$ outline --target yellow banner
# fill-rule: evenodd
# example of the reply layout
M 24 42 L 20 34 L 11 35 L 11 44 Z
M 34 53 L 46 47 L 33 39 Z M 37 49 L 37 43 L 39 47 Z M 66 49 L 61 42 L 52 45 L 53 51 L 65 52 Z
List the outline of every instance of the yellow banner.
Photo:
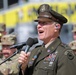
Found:
M 4 13 L 0 14 L 0 23 L 4 23 L 8 26 L 6 27 L 13 27 L 18 23 L 26 22 L 30 22 L 36 19 L 37 17 L 37 10 L 40 4 L 36 3 L 38 4 L 35 3 L 33 4 L 27 4 L 21 7 L 16 8 L 8 11 Z M 68 20 L 68 23 L 76 23 L 76 3 L 49 3 L 47 4 L 51 5 L 54 10 L 60 13 L 65 16 Z

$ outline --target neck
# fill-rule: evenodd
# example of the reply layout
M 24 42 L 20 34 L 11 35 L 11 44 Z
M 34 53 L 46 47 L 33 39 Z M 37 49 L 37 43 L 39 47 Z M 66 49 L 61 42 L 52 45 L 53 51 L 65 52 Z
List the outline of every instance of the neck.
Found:
M 50 42 L 54 41 L 57 37 L 55 37 L 44 41 L 44 43 L 45 45 Z

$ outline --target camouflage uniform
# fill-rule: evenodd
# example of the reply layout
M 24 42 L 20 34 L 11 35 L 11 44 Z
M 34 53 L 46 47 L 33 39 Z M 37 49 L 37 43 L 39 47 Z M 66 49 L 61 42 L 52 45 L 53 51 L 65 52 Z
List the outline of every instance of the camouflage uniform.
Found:
M 70 41 L 69 45 L 75 54 L 76 56 L 76 40 L 71 42 Z
M 75 25 L 74 23 L 72 32 L 73 34 L 73 41 L 72 41 L 68 44 L 76 55 L 76 23 Z
M 18 72 L 18 58 L 19 54 L 17 54 L 4 63 L 0 65 L 0 75 L 19 75 L 17 74 Z M 16 36 L 14 35 L 4 35 L 1 39 L 2 45 L 9 45 L 10 46 L 16 43 Z M 0 61 L 1 62 L 5 59 L 4 55 L 3 57 Z M 12 50 L 11 49 L 11 51 L 12 51 Z
M 6 25 L 2 23 L 0 23 L 0 58 L 2 58 L 2 51 L 1 53 L 2 49 L 1 38 L 4 34 L 5 36 L 6 30 Z

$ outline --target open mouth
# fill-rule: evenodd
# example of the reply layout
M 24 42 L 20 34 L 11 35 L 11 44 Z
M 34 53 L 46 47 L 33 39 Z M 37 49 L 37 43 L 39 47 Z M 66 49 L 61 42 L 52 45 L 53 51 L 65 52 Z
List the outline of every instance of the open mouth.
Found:
M 5 55 L 9 55 L 11 53 L 7 52 L 2 52 L 4 56 Z
M 41 34 L 45 31 L 40 30 L 39 33 L 40 34 Z

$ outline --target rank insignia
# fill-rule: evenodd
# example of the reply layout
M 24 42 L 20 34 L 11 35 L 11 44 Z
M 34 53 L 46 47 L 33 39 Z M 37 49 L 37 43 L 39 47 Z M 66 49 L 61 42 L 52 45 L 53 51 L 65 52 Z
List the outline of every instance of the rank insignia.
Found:
M 74 54 L 72 50 L 67 50 L 67 52 L 66 50 L 64 54 L 67 55 L 68 59 L 72 60 L 74 58 Z
M 41 7 L 40 11 L 43 12 L 47 9 L 46 8 L 45 5 Z

